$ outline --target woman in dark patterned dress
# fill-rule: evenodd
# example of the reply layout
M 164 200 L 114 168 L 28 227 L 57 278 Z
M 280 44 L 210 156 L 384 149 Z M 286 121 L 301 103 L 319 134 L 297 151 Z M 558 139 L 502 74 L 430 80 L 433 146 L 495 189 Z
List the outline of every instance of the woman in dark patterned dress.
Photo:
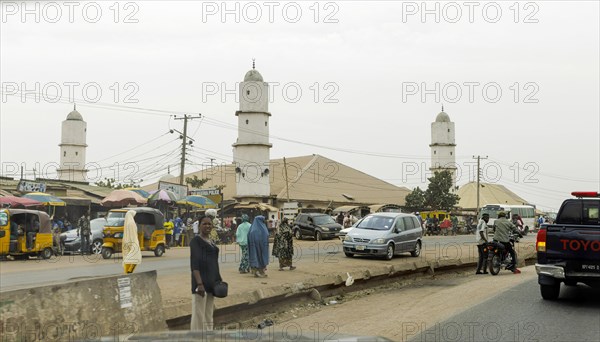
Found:
M 288 219 L 284 218 L 279 225 L 277 233 L 275 234 L 273 250 L 272 254 L 279 259 L 279 270 L 282 272 L 284 267 L 289 267 L 290 270 L 293 270 L 297 267 L 292 266 L 293 252 L 293 235 L 292 230 L 288 223 Z

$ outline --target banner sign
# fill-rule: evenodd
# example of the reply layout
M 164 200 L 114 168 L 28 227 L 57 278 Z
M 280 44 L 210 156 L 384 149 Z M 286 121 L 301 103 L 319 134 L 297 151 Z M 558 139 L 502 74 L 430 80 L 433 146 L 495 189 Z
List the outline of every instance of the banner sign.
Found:
M 209 196 L 210 195 L 220 195 L 221 193 L 222 192 L 218 189 L 212 188 L 208 189 L 204 189 L 192 190 L 191 189 L 190 194 L 195 195 Z
M 41 182 L 37 182 L 24 180 L 20 180 L 17 186 L 17 191 L 24 192 L 46 192 L 46 184 Z
M 167 190 L 171 191 L 175 194 L 176 194 L 179 199 L 181 199 L 185 198 L 188 194 L 188 189 L 187 185 L 182 185 L 160 181 L 159 182 L 158 190 Z
M 221 190 L 213 188 L 208 188 L 210 189 L 201 189 L 191 190 L 190 193 L 192 195 L 199 195 L 204 196 L 210 199 L 217 204 L 220 204 L 222 199 L 222 194 Z

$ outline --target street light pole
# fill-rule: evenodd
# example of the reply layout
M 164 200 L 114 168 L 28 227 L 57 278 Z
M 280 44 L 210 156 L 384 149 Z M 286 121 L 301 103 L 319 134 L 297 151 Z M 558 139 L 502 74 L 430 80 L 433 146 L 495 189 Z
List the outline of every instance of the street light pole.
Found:
M 473 156 L 473 159 L 477 159 L 477 191 L 476 193 L 477 201 L 476 218 L 479 214 L 480 204 L 480 177 L 481 173 L 480 166 L 480 159 L 487 159 L 488 157 L 486 156 L 482 158 L 482 157 L 478 155 L 479 156 Z
M 186 155 L 187 137 L 187 126 L 188 120 L 197 119 L 201 118 L 201 114 L 200 113 L 197 117 L 193 117 L 189 115 L 184 114 L 182 118 L 177 118 L 176 116 L 175 120 L 184 120 L 184 124 L 182 136 L 183 141 L 182 142 L 182 152 L 180 168 L 180 177 L 179 184 L 182 185 L 184 184 L 184 172 Z

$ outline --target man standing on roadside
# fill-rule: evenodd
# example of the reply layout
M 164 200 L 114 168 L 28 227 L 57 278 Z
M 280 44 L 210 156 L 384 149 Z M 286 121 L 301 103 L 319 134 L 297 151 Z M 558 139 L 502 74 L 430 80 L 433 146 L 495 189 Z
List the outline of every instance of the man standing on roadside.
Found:
M 484 252 L 484 249 L 488 241 L 488 228 L 487 223 L 489 220 L 489 213 L 484 213 L 479 221 L 476 231 L 476 237 L 478 253 L 478 260 L 476 274 L 487 274 L 487 259 Z
M 81 251 L 82 255 L 90 254 L 90 234 L 91 234 L 89 218 L 89 212 L 87 212 L 77 221 L 77 234 L 81 239 Z
M 345 217 L 343 212 L 340 212 L 337 217 L 336 219 L 338 224 L 342 225 L 343 226 L 344 219 Z

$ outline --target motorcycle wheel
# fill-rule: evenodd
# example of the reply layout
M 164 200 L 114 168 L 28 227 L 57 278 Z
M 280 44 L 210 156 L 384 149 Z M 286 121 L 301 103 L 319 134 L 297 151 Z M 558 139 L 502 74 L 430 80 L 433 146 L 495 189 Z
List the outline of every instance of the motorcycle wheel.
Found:
M 499 274 L 501 268 L 501 264 L 500 255 L 498 254 L 494 254 L 491 259 L 491 260 L 488 259 L 489 266 L 490 270 L 491 275 L 495 275 Z

